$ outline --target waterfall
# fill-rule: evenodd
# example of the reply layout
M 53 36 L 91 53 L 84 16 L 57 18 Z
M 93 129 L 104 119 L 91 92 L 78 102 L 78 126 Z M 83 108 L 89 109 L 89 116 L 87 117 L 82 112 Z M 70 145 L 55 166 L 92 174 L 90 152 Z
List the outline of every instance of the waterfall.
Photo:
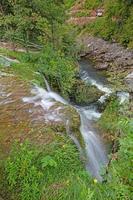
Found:
M 91 123 L 87 118 L 86 114 L 81 111 L 80 113 L 81 123 L 80 131 L 84 139 L 86 147 L 85 145 L 85 147 L 87 159 L 86 162 L 86 169 L 96 178 L 100 181 L 102 181 L 102 176 L 101 178 L 100 172 L 101 168 L 107 163 L 107 158 L 104 147 L 100 140 L 100 137 L 99 137 L 94 129 L 93 127 L 92 129 Z
M 107 158 L 105 152 L 104 146 L 101 142 L 99 137 L 94 129 L 92 128 L 91 123 L 96 120 L 102 115 L 97 111 L 95 106 L 83 107 L 75 106 L 74 108 L 76 109 L 80 116 L 81 122 L 80 131 L 85 143 L 86 159 L 86 169 L 96 178 L 100 181 L 103 179 L 100 175 L 100 171 L 101 167 L 105 165 L 107 161 Z M 37 86 L 36 85 L 32 91 L 33 97 L 27 97 L 23 98 L 23 101 L 28 103 L 32 103 L 36 106 L 40 105 L 45 111 L 45 118 L 48 120 L 52 120 L 50 119 L 57 121 L 62 119 L 62 118 L 59 113 L 60 107 L 51 112 L 51 108 L 56 102 L 60 102 L 64 105 L 69 105 L 71 106 L 67 101 L 58 94 L 52 91 L 45 77 L 45 82 L 47 90 L 44 89 Z M 73 140 L 82 155 L 83 151 L 81 147 L 79 142 L 76 137 L 72 134 L 69 128 L 70 126 L 69 124 L 71 123 L 69 119 L 67 119 L 66 122 L 66 130 L 71 139 Z
M 50 85 L 49 85 L 47 80 L 46 79 L 44 75 L 44 80 L 46 87 L 47 91 L 50 92 L 51 90 Z

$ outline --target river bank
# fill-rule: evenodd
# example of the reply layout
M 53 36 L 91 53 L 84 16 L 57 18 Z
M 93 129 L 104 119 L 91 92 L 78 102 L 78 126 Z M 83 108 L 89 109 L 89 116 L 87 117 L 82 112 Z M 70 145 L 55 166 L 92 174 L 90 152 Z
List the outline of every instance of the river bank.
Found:
M 133 71 L 133 51 L 125 48 L 120 45 L 116 43 L 111 43 L 100 38 L 93 37 L 86 34 L 83 34 L 78 36 L 77 41 L 80 46 L 82 46 L 82 49 L 80 53 L 80 56 L 85 58 L 93 62 L 94 62 L 94 66 L 97 70 L 101 71 L 101 70 L 106 72 L 108 77 L 108 79 L 111 83 L 117 87 L 117 90 L 124 88 L 125 84 L 127 87 L 126 89 L 132 92 L 132 88 L 133 87 L 129 86 L 133 84 L 133 80 L 131 75 L 130 75 Z M 127 83 L 128 75 L 130 76 L 130 80 L 128 82 L 128 87 L 126 84 Z

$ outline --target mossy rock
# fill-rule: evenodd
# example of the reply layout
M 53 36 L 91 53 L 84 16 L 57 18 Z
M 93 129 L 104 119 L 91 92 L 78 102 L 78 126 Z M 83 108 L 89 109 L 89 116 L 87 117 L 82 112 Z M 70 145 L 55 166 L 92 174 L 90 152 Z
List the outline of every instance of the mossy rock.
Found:
M 76 109 L 71 106 L 65 106 L 64 111 L 65 116 L 67 116 L 69 120 L 70 124 L 69 125 L 70 131 L 78 140 L 82 148 L 83 146 L 84 148 L 85 143 L 84 145 L 84 141 L 83 138 L 80 132 L 80 116 Z
M 85 84 L 84 81 L 80 80 L 77 80 L 75 84 L 71 93 L 70 97 L 73 102 L 78 105 L 87 105 L 91 103 L 96 102 L 104 93 L 99 90 L 98 90 L 96 86 L 88 85 L 90 84 Z
M 73 107 L 69 105 L 61 105 L 63 104 L 58 102 L 50 108 L 53 110 L 55 110 L 55 109 L 60 107 L 59 114 L 61 118 L 61 121 L 55 122 L 51 124 L 48 125 L 50 126 L 52 130 L 58 134 L 66 134 L 66 126 L 68 120 L 69 122 L 69 132 L 70 130 L 69 134 L 71 134 L 75 136 L 79 142 L 82 148 L 83 146 L 84 148 L 84 141 L 80 132 L 80 116 L 76 109 Z

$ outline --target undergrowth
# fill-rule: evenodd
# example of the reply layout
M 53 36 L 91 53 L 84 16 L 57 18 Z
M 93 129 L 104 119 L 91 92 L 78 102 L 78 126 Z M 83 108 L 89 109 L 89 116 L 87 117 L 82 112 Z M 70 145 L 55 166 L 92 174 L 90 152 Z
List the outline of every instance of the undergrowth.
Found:
M 109 1 L 111 0 L 104 1 L 97 0 L 93 1 L 87 1 L 85 2 L 85 6 L 88 10 L 92 9 L 103 8 L 104 12 L 102 17 L 96 18 L 96 20 L 92 23 L 88 24 L 85 29 L 85 32 L 93 34 L 95 36 L 99 36 L 106 40 L 115 41 L 120 43 L 129 48 L 133 48 L 133 2 L 131 1 L 125 1 L 117 0 Z
M 89 178 L 88 174 L 84 171 L 83 167 L 80 162 L 79 155 L 75 146 L 68 140 L 64 138 L 64 142 L 57 141 L 45 146 L 42 150 L 38 150 L 35 146 L 33 147 L 30 143 L 26 141 L 25 143 L 21 144 L 15 143 L 10 154 L 5 163 L 4 168 L 4 178 L 5 186 L 6 184 L 11 196 L 11 199 L 30 200 L 36 200 L 40 199 L 55 200 L 59 199 L 62 200 L 74 199 L 75 200 L 79 199 L 80 200 L 84 199 L 87 200 L 91 199 L 92 193 L 88 187 Z

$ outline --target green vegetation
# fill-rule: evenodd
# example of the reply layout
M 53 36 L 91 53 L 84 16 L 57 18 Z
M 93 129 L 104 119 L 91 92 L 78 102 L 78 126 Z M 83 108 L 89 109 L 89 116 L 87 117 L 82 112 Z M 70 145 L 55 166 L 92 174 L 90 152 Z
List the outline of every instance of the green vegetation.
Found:
M 71 101 L 72 101 L 78 105 L 87 105 L 89 104 L 97 101 L 103 93 L 96 88 L 96 86 L 92 86 L 89 84 L 85 83 L 79 79 L 79 80 L 77 79 L 74 84 L 71 90 L 70 97 Z
M 13 68 L 23 79 L 30 80 L 34 83 L 36 83 L 42 86 L 44 86 L 44 76 L 46 77 L 51 87 L 55 90 L 61 93 L 64 97 L 68 98 L 72 88 L 74 86 L 76 79 L 77 70 L 76 65 L 74 61 L 71 57 L 64 54 L 63 52 L 55 50 L 52 46 L 48 45 L 49 46 L 45 46 L 45 49 L 39 52 L 35 52 L 23 53 L 11 51 L 10 50 L 0 49 L 0 51 L 3 55 L 18 59 L 19 63 L 12 63 Z
M 75 1 L 76 0 L 64 0 L 65 4 L 65 5 L 67 9 L 72 7 L 74 5 Z
M 94 195 L 94 199 L 101 200 L 107 200 L 105 199 L 113 200 L 117 199 L 119 200 L 123 200 L 127 199 L 128 200 L 132 199 L 132 194 L 131 189 L 132 185 L 131 181 L 132 177 L 131 167 L 132 169 L 132 161 L 133 153 L 132 148 L 133 142 L 133 138 L 132 134 L 133 134 L 132 126 L 133 120 L 129 118 L 131 114 L 131 113 L 127 104 L 122 108 L 118 103 L 117 99 L 112 99 L 109 103 L 109 104 L 105 110 L 99 122 L 105 133 L 109 134 L 113 134 L 114 138 L 112 154 L 110 156 L 110 163 L 107 168 L 104 177 L 104 181 L 102 185 L 98 185 L 93 189 L 95 190 Z
M 113 98 L 112 98 L 110 102 L 108 104 L 105 110 L 104 111 L 104 112 L 99 121 L 99 123 L 100 127 L 105 131 L 103 132 L 107 132 L 114 133 L 115 135 L 119 122 L 120 118 L 120 114 L 119 112 L 120 108 L 119 101 L 117 99 Z
M 70 92 L 73 85 L 75 81 L 76 67 L 74 64 L 73 60 L 62 53 L 62 52 L 54 50 L 53 48 L 48 46 L 49 47 L 45 47 L 45 48 L 42 52 L 37 55 L 33 56 L 30 61 L 33 63 L 36 63 L 38 71 L 39 71 L 45 75 L 49 82 L 52 87 L 52 88 L 56 89 L 64 96 L 68 96 L 69 91 Z
M 101 6 L 103 1 L 101 0 L 86 0 L 85 3 L 84 7 L 91 10 L 92 9 L 94 9 L 100 6 Z
M 45 128 L 39 127 L 41 130 L 35 128 L 31 131 L 28 121 L 23 129 L 17 131 L 21 133 L 16 136 L 14 127 L 11 136 L 5 141 L 6 145 L 10 144 L 4 156 L 1 157 L 5 160 L 0 161 L 0 197 L 9 200 L 131 200 L 133 194 L 131 193 L 132 185 L 132 160 L 133 154 L 132 150 L 133 140 L 132 136 L 133 132 L 132 109 L 130 104 L 120 105 L 117 99 L 113 97 L 109 99 L 103 114 L 98 123 L 99 128 L 103 131 L 103 134 L 112 137 L 112 151 L 109 157 L 109 163 L 102 172 L 103 182 L 101 183 L 89 176 L 85 170 L 83 165 L 85 161 L 83 157 L 81 162 L 79 153 L 76 147 L 68 137 L 63 124 L 45 124 Z M 98 93 L 96 88 L 85 84 L 77 78 L 78 70 L 75 62 L 78 50 L 75 44 L 75 36 L 77 30 L 66 23 L 68 10 L 76 2 L 72 0 L 59 1 L 55 0 L 15 0 L 2 0 L 0 4 L 0 40 L 16 43 L 24 47 L 25 52 L 20 52 L 8 50 L 0 48 L 0 54 L 15 58 L 20 62 L 18 63 L 12 63 L 11 68 L 15 75 L 18 74 L 22 79 L 30 81 L 39 85 L 44 86 L 44 75 L 53 90 L 58 92 L 67 99 L 71 99 L 80 104 L 93 102 L 102 93 Z M 92 10 L 99 8 L 104 8 L 104 16 L 97 18 L 95 22 L 91 23 L 85 27 L 85 31 L 96 36 L 99 36 L 107 40 L 120 42 L 127 47 L 133 48 L 133 0 L 104 0 L 86 0 L 84 6 L 84 10 L 76 15 L 86 16 L 86 10 L 90 14 Z M 79 116 L 75 110 L 71 107 L 64 106 L 65 111 L 69 114 L 72 122 L 71 129 L 78 139 L 82 147 L 84 147 L 84 143 L 79 131 Z M 12 145 L 12 141 L 18 137 L 20 141 Z M 28 132 L 23 136 L 25 130 L 30 129 L 31 133 Z M 6 125 L 12 126 L 12 121 Z M 17 122 L 19 125 L 19 117 Z M 26 138 L 30 139 L 27 142 Z M 17 128 L 22 127 L 18 125 Z M 33 133 L 37 131 L 36 135 Z
M 89 179 L 87 174 L 81 165 L 76 147 L 67 139 L 64 137 L 60 136 L 55 141 L 39 150 L 32 146 L 29 142 L 25 142 L 24 144 L 20 144 L 16 143 L 13 148 L 5 164 L 5 169 L 4 171 L 6 179 L 3 180 L 4 184 L 8 187 L 9 193 L 13 199 L 29 200 L 36 199 L 34 200 L 43 199 L 52 200 L 54 195 L 54 199 L 60 199 L 64 200 L 71 199 L 78 200 L 76 199 L 82 200 L 82 198 L 86 200 L 91 199 L 92 193 L 89 189 L 87 183 Z
M 56 33 L 58 23 L 62 23 L 64 21 L 64 17 L 63 10 L 64 12 L 63 4 L 62 2 L 58 2 L 49 0 L 48 2 L 45 2 L 41 0 L 40 1 L 36 1 L 32 0 L 29 4 L 26 0 L 24 1 L 19 0 L 21 1 L 8 1 L 6 2 L 2 1 L 1 7 L 2 5 L 1 27 L 3 27 L 4 31 L 5 31 L 4 36 L 9 38 L 12 40 L 17 40 L 21 41 L 26 44 L 25 45 L 32 40 L 33 42 L 36 41 L 41 41 L 42 43 L 42 35 L 45 35 L 46 39 L 50 41 L 55 42 L 55 37 L 54 32 Z
M 132 48 L 133 48 L 133 3 L 132 1 L 128 1 L 114 0 L 112 1 L 106 0 L 104 1 L 93 1 L 93 3 L 90 1 L 86 1 L 85 6 L 89 9 L 97 8 L 101 7 L 105 10 L 104 11 L 103 17 L 99 18 L 97 18 L 95 22 L 90 24 L 86 27 L 86 31 L 91 33 L 96 36 L 99 36 L 105 39 L 106 40 L 116 41 L 121 43 L 127 47 Z
M 132 158 L 133 154 L 132 149 L 133 142 L 132 133 L 132 121 L 125 117 L 126 115 L 130 115 L 127 105 L 123 108 L 118 106 L 118 102 L 114 99 L 112 99 L 100 120 L 100 124 L 106 122 L 109 126 L 110 121 L 112 126 L 103 127 L 105 132 L 105 130 L 109 131 L 109 134 L 115 133 L 115 151 L 110 156 L 110 163 L 103 173 L 104 183 L 97 183 L 96 179 L 92 180 L 84 170 L 79 159 L 79 155 L 76 148 L 66 136 L 62 136 L 60 135 L 56 136 L 56 140 L 54 140 L 44 146 L 34 146 L 28 142 L 15 144 L 9 156 L 5 162 L 1 164 L 1 181 L 0 187 L 1 191 L 9 190 L 4 195 L 6 199 L 10 199 L 27 200 L 34 199 L 59 200 L 83 200 L 81 199 L 90 200 L 129 200 L 133 197 L 131 192 L 132 184 Z M 118 111 L 119 113 L 119 120 L 114 113 Z

